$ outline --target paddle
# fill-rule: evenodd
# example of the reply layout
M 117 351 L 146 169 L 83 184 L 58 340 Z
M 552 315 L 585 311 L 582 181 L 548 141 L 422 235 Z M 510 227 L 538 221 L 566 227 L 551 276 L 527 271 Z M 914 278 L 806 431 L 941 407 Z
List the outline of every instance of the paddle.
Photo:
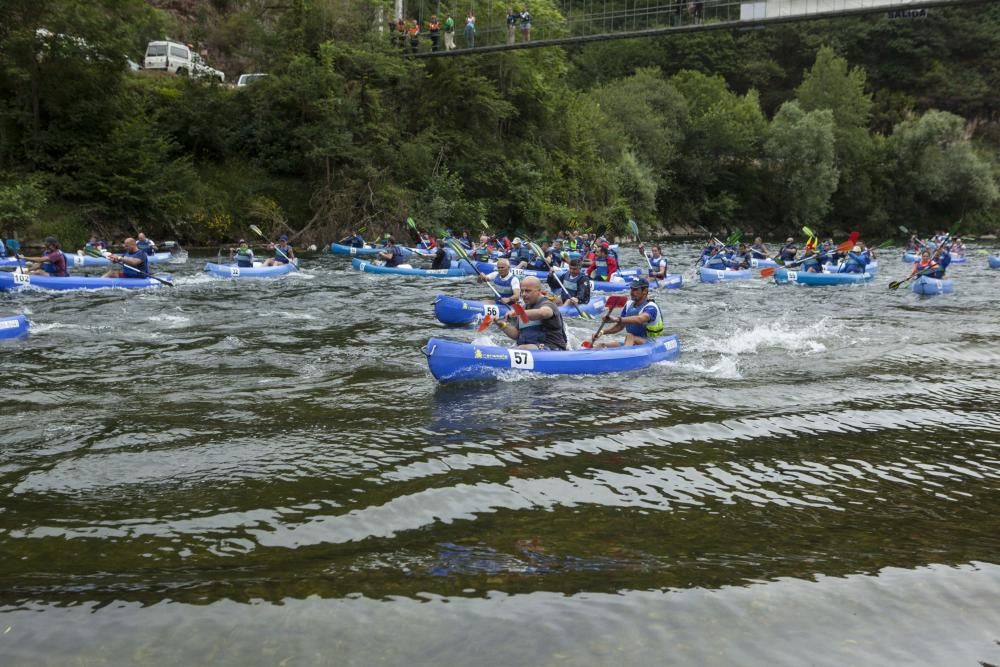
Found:
M 135 267 L 128 265 L 129 269 L 138 273 L 147 278 L 150 278 L 168 286 L 173 287 L 174 283 L 170 281 L 140 270 Z M 92 257 L 106 259 L 100 251 L 93 247 L 84 249 L 85 254 Z M 108 260 L 126 267 L 124 262 L 120 260 L 116 261 Z
M 275 245 L 275 249 L 281 256 L 285 258 L 288 263 L 291 264 L 296 271 L 299 271 L 299 269 L 295 263 L 279 248 Z M 265 240 L 268 240 L 258 226 L 254 225 L 250 225 L 250 229 L 256 234 Z
M 454 239 L 448 239 L 446 242 L 460 258 L 466 261 L 473 269 L 477 275 L 485 278 L 485 274 L 479 271 L 475 264 L 471 260 L 464 248 Z M 527 324 L 529 321 L 527 314 L 523 306 L 518 303 L 511 304 L 511 306 L 523 323 Z M 493 284 L 487 278 L 486 282 L 496 296 L 498 300 L 503 298 Z
M 16 239 L 7 239 L 5 242 L 6 247 L 14 253 L 15 259 L 17 260 L 19 269 L 22 273 L 26 270 L 19 254 L 21 247 L 20 242 Z
M 492 316 L 490 314 L 486 314 L 477 330 L 478 333 L 483 333 L 489 326 L 492 320 Z
M 538 245 L 532 241 L 528 241 L 528 245 L 535 254 L 543 259 L 546 265 L 551 270 L 552 266 L 548 259 Z M 585 319 L 592 319 L 591 315 L 581 310 L 578 304 L 573 304 L 580 318 Z M 564 285 L 556 273 L 553 272 L 552 275 L 562 290 L 568 294 Z
M 590 340 L 581 342 L 581 347 L 585 349 L 591 349 L 594 343 L 601 333 L 611 313 L 615 308 L 624 307 L 628 302 L 628 297 L 621 295 L 614 295 L 606 298 L 605 303 L 607 312 L 601 322 L 600 326 Z
M 890 290 L 895 290 L 915 278 L 927 275 L 939 269 L 936 265 L 934 268 L 930 268 L 915 272 L 903 280 L 890 282 L 889 287 Z
M 633 219 L 629 218 L 628 220 L 628 224 L 633 235 L 641 247 L 642 244 L 640 237 L 639 230 L 637 223 Z M 642 253 L 644 257 L 647 257 L 645 252 L 643 249 Z

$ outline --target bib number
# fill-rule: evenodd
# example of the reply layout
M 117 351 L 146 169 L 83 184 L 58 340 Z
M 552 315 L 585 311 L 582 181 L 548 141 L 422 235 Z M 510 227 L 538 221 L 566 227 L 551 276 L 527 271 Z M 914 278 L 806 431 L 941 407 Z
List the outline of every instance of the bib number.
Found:
M 235 278 L 239 277 L 240 275 L 240 269 L 241 268 L 233 266 L 235 267 L 230 267 L 230 277 Z
M 525 370 L 533 370 L 534 366 L 533 356 L 530 351 L 518 349 L 510 350 L 510 367 L 513 368 Z
M 787 271 L 787 276 L 789 281 L 792 282 L 796 282 L 797 280 L 797 272 L 795 271 Z
M 716 271 L 717 277 L 720 281 L 725 279 L 726 272 L 724 271 Z
M 15 285 L 30 285 L 30 274 L 25 273 L 21 273 L 15 272 L 13 275 Z
M 357 248 L 352 246 L 351 248 L 350 246 L 349 254 L 353 256 L 357 254 Z
M 524 277 L 525 273 L 525 270 L 520 268 L 513 268 L 515 269 L 510 269 L 510 274 L 514 276 L 519 278 Z
M 79 267 L 85 265 L 85 256 L 79 255 L 73 255 L 73 262 L 74 266 Z
M 500 308 L 496 305 L 487 304 L 483 306 L 484 314 L 491 317 L 495 319 L 500 317 Z

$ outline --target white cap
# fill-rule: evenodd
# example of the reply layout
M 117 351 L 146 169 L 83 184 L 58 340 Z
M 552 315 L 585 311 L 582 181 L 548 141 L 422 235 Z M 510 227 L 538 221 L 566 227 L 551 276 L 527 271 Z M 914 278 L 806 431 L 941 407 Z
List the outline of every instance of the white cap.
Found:
M 519 237 L 515 237 L 511 242 L 513 244 L 521 244 L 521 240 Z

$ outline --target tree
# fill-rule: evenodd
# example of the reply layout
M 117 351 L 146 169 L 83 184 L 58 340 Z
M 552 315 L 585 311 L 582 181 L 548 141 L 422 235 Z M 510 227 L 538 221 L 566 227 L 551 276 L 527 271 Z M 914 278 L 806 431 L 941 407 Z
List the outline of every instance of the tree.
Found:
M 830 198 L 837 186 L 838 172 L 834 162 L 834 148 L 833 113 L 829 109 L 804 112 L 797 102 L 791 101 L 783 104 L 768 130 L 764 146 L 769 163 L 777 197 L 773 204 L 782 221 L 796 226 L 816 224 L 823 219 L 830 207 Z

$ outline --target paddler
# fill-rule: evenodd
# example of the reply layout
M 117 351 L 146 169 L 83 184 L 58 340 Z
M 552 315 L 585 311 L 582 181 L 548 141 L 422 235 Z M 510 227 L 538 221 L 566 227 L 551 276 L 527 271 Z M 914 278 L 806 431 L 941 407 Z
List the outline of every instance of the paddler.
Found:
M 596 345 L 596 347 L 612 347 L 641 345 L 662 334 L 664 328 L 660 309 L 648 295 L 649 283 L 645 278 L 637 277 L 630 284 L 630 299 L 620 316 L 606 315 L 603 320 L 613 326 L 603 330 L 600 335 L 617 333 L 625 329 L 625 339 L 623 344 L 615 341 L 610 341 Z
M 267 259 L 264 264 L 266 266 L 271 266 L 288 264 L 290 260 L 295 259 L 295 254 L 293 248 L 288 242 L 288 236 L 283 234 L 279 237 L 277 243 L 269 244 L 269 249 L 274 249 L 275 252 L 273 257 Z
M 499 328 L 510 338 L 515 340 L 517 348 L 545 350 L 567 350 L 567 338 L 563 327 L 562 316 L 557 306 L 545 298 L 541 282 L 538 278 L 530 276 L 521 281 L 521 287 L 528 323 L 521 321 L 513 310 L 508 311 L 504 317 L 497 320 Z
M 549 273 L 547 280 L 549 286 L 561 305 L 577 305 L 589 303 L 591 294 L 590 280 L 586 273 L 581 271 L 581 263 L 579 259 L 572 259 L 569 263 L 569 270 L 557 271 L 554 267 Z M 559 287 L 558 278 L 563 283 L 563 288 Z
M 67 269 L 65 256 L 62 252 L 58 241 L 54 236 L 45 237 L 44 244 L 45 248 L 43 255 L 34 257 L 28 256 L 18 255 L 19 258 L 38 264 L 39 266 L 29 272 L 35 275 L 39 275 L 55 277 L 66 277 L 69 275 Z
M 478 280 L 481 282 L 491 282 L 500 296 L 496 298 L 496 304 L 507 305 L 519 302 L 521 295 L 520 280 L 510 272 L 510 261 L 505 258 L 500 258 L 497 262 L 497 271 L 491 273 L 487 275 L 480 273 Z
M 662 251 L 660 245 L 654 245 L 649 256 L 645 257 L 649 266 L 648 273 L 649 280 L 665 280 L 667 273 L 667 259 L 662 255 Z M 645 255 L 643 243 L 638 245 L 639 252 Z
M 231 257 L 237 267 L 244 268 L 252 268 L 254 255 L 252 250 L 245 239 L 239 239 L 238 247 L 231 249 Z
M 598 245 L 593 255 L 592 261 L 586 272 L 593 281 L 611 281 L 614 277 L 618 270 L 618 265 L 616 259 L 609 254 L 609 244 L 605 241 Z
M 135 239 L 129 237 L 124 240 L 123 245 L 125 250 L 124 254 L 110 254 L 107 259 L 122 267 L 115 266 L 102 276 L 131 279 L 141 279 L 149 277 L 149 255 L 139 248 Z

